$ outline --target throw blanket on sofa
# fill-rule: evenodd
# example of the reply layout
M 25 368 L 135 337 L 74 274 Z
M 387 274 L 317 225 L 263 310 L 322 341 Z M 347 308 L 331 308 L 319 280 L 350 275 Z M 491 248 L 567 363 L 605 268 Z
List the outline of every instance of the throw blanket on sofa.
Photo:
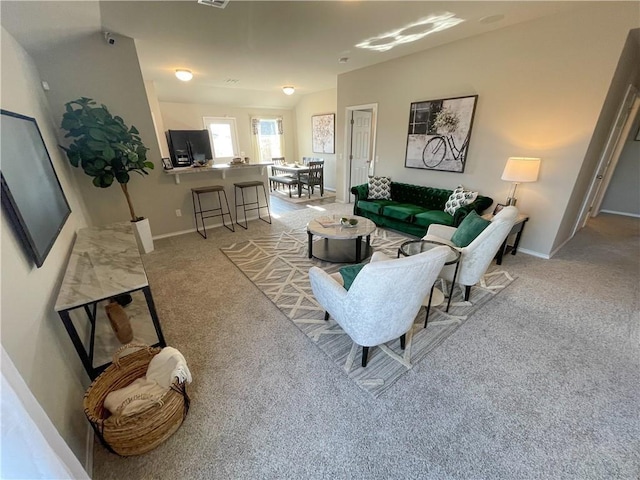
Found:
M 474 210 L 479 214 L 486 209 L 490 207 L 493 202 L 493 198 L 478 195 L 474 202 L 457 209 L 453 216 L 444 211 L 445 205 L 453 191 L 444 189 L 395 182 L 391 182 L 391 199 L 368 199 L 368 184 L 359 185 L 351 188 L 351 193 L 355 195 L 354 214 L 368 218 L 375 222 L 377 226 L 385 227 L 420 237 L 425 235 L 430 224 L 441 224 L 451 226 L 458 226 L 468 213 Z

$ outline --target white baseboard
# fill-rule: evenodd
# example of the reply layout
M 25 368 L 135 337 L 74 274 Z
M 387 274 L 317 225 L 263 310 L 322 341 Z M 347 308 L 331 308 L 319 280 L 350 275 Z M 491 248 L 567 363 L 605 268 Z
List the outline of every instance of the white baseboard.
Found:
M 190 229 L 154 236 L 153 239 L 155 240 L 177 236 L 190 233 L 196 232 L 195 228 Z M 219 223 L 207 224 L 206 227 L 208 229 L 212 229 L 219 228 L 224 226 L 221 220 Z M 256 220 L 259 218 L 257 214 L 247 216 L 248 221 Z
M 197 230 L 194 228 L 186 230 L 184 230 L 170 233 L 166 234 L 156 235 L 158 236 L 153 236 L 153 240 L 156 240 L 185 234 L 194 232 Z
M 87 425 L 86 444 L 86 448 L 85 457 L 84 468 L 90 478 L 92 478 L 93 466 L 93 458 L 94 436 L 95 434 L 93 429 L 90 424 Z
M 637 218 L 640 218 L 640 214 L 625 212 L 614 211 L 608 210 L 601 210 L 600 213 L 605 213 L 619 215 Z
M 572 235 L 564 241 L 556 248 L 549 254 L 549 258 L 553 257 L 556 253 L 568 243 L 573 237 L 573 235 Z
M 522 253 L 536 257 L 546 259 L 550 259 L 549 255 L 538 252 L 531 250 L 525 249 L 518 247 L 517 252 L 518 253 Z

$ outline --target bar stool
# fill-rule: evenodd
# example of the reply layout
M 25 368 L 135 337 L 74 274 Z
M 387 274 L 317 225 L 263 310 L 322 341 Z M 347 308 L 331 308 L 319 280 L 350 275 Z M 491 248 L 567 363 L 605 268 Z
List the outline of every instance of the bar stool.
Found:
M 194 217 L 196 225 L 196 230 L 203 238 L 207 239 L 206 226 L 203 219 L 221 216 L 223 225 L 232 232 L 236 232 L 233 225 L 233 219 L 231 215 L 227 197 L 223 186 L 219 185 L 207 186 L 209 187 L 191 188 L 194 211 Z M 200 194 L 213 193 L 217 193 L 219 206 L 218 208 L 214 208 L 203 210 L 201 205 Z M 224 195 L 227 208 L 227 212 L 223 212 L 220 193 Z M 226 225 L 224 215 L 228 215 L 230 218 L 230 226 Z M 203 232 L 200 231 L 198 227 L 198 215 L 203 227 Z M 202 215 L 209 212 L 221 212 L 209 215 Z M 197 198 L 197 208 L 196 210 L 196 200 Z
M 245 229 L 248 229 L 247 211 L 256 210 L 258 211 L 258 218 L 271 225 L 271 220 L 265 185 L 263 181 L 249 181 L 245 182 L 234 183 L 234 196 L 235 204 L 236 224 Z M 247 188 L 255 188 L 256 200 L 255 202 L 245 202 L 244 191 Z M 265 205 L 260 205 L 258 194 L 258 186 L 262 186 L 265 203 Z M 245 225 L 242 225 L 238 220 L 238 210 L 241 206 L 243 208 Z M 266 208 L 269 220 L 268 221 L 260 216 L 260 208 Z M 238 203 L 238 188 L 241 195 L 242 203 Z M 252 206 L 251 208 L 247 208 L 247 206 Z

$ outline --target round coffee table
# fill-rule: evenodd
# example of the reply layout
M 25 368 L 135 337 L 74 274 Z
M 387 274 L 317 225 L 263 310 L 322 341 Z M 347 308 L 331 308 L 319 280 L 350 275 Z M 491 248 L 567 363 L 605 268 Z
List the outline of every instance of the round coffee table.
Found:
M 359 222 L 354 226 L 343 226 L 340 222 L 341 215 L 319 217 L 310 221 L 307 225 L 308 239 L 308 257 L 335 263 L 359 263 L 364 259 L 371 255 L 370 236 L 376 230 L 376 225 L 369 219 L 358 216 L 348 216 L 347 218 L 355 218 Z M 324 239 L 314 243 L 313 235 Z M 365 236 L 367 241 L 362 241 Z
M 443 243 L 430 240 L 411 240 L 404 243 L 399 247 L 397 257 L 414 255 L 425 252 L 440 246 L 445 246 L 449 247 L 449 251 L 445 261 L 445 265 L 456 265 L 453 278 L 450 289 L 446 312 L 448 312 L 450 307 L 453 291 L 458 271 L 461 253 L 452 247 Z M 431 289 L 431 293 L 424 299 L 423 304 L 426 308 L 425 328 L 426 327 L 429 315 L 429 307 L 441 305 L 444 301 L 444 295 L 439 289 L 435 288 L 435 283 Z

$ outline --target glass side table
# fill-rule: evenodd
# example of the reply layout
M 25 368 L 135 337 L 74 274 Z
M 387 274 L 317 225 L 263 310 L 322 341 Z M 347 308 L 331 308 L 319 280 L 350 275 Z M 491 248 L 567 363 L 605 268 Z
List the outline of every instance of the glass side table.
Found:
M 429 240 L 412 240 L 403 243 L 398 250 L 397 257 L 414 255 L 426 252 L 434 248 L 441 246 L 446 246 L 450 249 L 445 260 L 445 265 L 455 265 L 454 275 L 451 284 L 446 310 L 448 313 L 450 306 L 454 287 L 458 271 L 461 253 L 452 247 L 443 243 Z M 429 311 L 431 307 L 434 296 L 438 296 L 437 293 L 442 294 L 439 290 L 435 288 L 435 282 L 431 289 L 429 298 L 425 305 L 426 309 L 426 314 L 424 327 L 426 328 L 429 316 Z

